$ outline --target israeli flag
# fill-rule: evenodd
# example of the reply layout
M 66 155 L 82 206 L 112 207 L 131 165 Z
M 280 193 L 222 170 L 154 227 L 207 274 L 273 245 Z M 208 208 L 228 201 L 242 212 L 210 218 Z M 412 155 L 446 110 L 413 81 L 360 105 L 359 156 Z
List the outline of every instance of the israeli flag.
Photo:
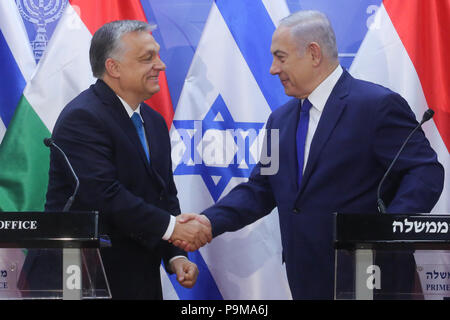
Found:
M 201 38 L 185 81 L 176 111 L 171 131 L 173 168 L 182 212 L 199 213 L 212 205 L 239 183 L 246 181 L 259 158 L 264 135 L 265 123 L 272 111 L 288 100 L 278 78 L 270 75 L 269 71 L 272 61 L 270 49 L 272 35 L 280 19 L 290 14 L 284 0 L 215 0 L 213 4 Z M 226 233 L 214 239 L 211 243 L 190 255 L 190 259 L 197 263 L 200 273 L 196 286 L 190 290 L 185 290 L 163 272 L 164 299 L 292 299 L 282 259 L 282 253 L 278 215 L 276 211 L 258 221 L 236 232 Z

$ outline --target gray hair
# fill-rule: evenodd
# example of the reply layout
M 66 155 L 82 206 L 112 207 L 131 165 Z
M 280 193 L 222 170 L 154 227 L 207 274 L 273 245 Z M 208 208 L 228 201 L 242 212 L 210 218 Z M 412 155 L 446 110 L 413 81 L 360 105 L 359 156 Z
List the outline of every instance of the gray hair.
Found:
M 291 33 L 297 41 L 302 53 L 306 50 L 307 45 L 313 42 L 317 42 L 322 49 L 325 56 L 332 59 L 337 59 L 338 57 L 335 34 L 330 22 L 326 15 L 318 11 L 310 11 L 306 10 L 296 12 L 282 19 L 279 26 L 287 27 L 291 29 Z
M 106 24 L 96 31 L 92 39 L 89 54 L 91 67 L 94 77 L 99 78 L 103 77 L 105 70 L 105 61 L 109 58 L 118 58 L 122 52 L 123 49 L 121 39 L 124 34 L 132 32 L 149 32 L 156 29 L 156 25 L 150 25 L 145 22 L 134 20 L 118 20 Z

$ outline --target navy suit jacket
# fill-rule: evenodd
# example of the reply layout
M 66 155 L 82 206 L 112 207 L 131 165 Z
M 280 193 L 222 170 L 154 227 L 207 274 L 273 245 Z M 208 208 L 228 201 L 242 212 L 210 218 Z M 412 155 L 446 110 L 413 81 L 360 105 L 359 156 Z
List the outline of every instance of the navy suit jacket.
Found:
M 279 129 L 279 171 L 273 175 L 261 175 L 261 162 L 256 165 L 248 181 L 237 186 L 214 206 L 203 212 L 212 222 L 213 237 L 227 231 L 237 230 L 270 213 L 274 207 L 278 207 L 283 252 L 290 288 L 294 299 L 332 299 L 334 283 L 333 218 L 334 212 L 359 213 L 377 213 L 376 191 L 381 178 L 403 142 L 417 124 L 415 117 L 407 103 L 401 96 L 381 86 L 355 79 L 345 70 L 327 101 L 311 144 L 310 151 L 301 185 L 297 185 L 298 168 L 296 150 L 296 133 L 299 115 L 300 103 L 299 99 L 292 99 L 271 114 L 266 125 L 270 143 L 270 129 Z M 382 190 L 382 197 L 388 205 L 388 213 L 412 213 L 429 212 L 438 200 L 443 187 L 444 171 L 422 130 L 418 130 L 413 136 L 401 154 Z
M 162 116 L 144 104 L 140 107 L 148 142 L 151 162 L 148 162 L 135 128 L 118 97 L 101 79 L 69 103 L 61 113 L 55 125 L 52 136 L 56 144 L 64 150 L 80 180 L 79 192 L 72 206 L 72 211 L 99 211 L 99 233 L 111 236 L 112 248 L 101 249 L 101 253 L 112 292 L 113 298 L 162 299 L 159 267 L 162 257 L 166 261 L 176 255 L 187 255 L 182 251 L 161 239 L 169 224 L 170 214 L 177 215 L 180 211 L 172 170 L 170 141 L 167 127 Z M 58 152 L 52 149 L 50 161 L 49 181 L 45 211 L 61 211 L 74 188 L 74 181 L 65 163 Z

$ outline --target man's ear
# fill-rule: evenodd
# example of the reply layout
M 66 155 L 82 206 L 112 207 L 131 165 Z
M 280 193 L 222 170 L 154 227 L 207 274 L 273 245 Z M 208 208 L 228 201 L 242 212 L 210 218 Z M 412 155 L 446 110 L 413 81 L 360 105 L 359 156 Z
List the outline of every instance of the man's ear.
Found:
M 119 78 L 120 76 L 120 66 L 118 62 L 112 58 L 108 58 L 105 62 L 105 71 L 110 77 L 115 78 Z
M 309 53 L 313 62 L 313 65 L 316 66 L 320 65 L 321 61 L 322 61 L 323 57 L 322 49 L 319 44 L 315 42 L 311 42 L 308 47 Z

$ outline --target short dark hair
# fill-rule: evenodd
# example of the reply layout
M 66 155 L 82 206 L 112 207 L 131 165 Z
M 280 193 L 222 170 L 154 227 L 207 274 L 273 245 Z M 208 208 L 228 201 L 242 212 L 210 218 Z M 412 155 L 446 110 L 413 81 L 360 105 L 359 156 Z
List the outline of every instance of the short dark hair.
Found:
M 155 30 L 157 25 L 150 25 L 145 22 L 134 20 L 118 20 L 106 24 L 96 31 L 92 39 L 89 54 L 91 67 L 94 77 L 99 78 L 103 77 L 105 70 L 105 61 L 109 58 L 116 56 L 121 46 L 121 38 L 124 34 L 132 32 L 149 32 Z

